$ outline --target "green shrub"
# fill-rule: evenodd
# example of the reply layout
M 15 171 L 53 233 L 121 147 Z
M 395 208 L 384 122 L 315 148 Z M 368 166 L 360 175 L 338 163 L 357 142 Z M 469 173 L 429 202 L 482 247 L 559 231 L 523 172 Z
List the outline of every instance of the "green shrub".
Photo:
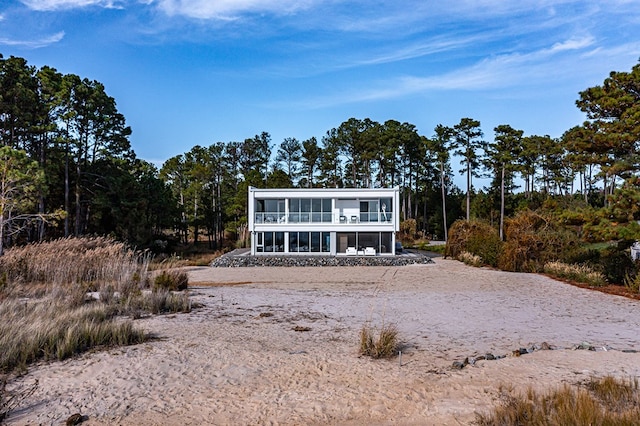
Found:
M 155 277 L 153 286 L 154 290 L 159 290 L 180 291 L 188 289 L 188 276 L 185 272 L 175 271 L 163 271 Z
M 627 277 L 636 275 L 636 267 L 634 263 L 631 259 L 627 248 L 624 243 L 617 246 L 612 246 L 607 248 L 602 251 L 599 264 L 608 283 L 622 285 Z
M 458 258 L 462 252 L 467 252 L 473 255 L 479 256 L 484 264 L 496 266 L 501 252 L 503 244 L 499 237 L 497 230 L 485 222 L 473 220 L 472 221 L 458 220 L 452 226 L 449 232 L 447 244 L 445 250 L 445 254 L 454 258 Z
M 599 250 L 590 248 L 577 248 L 571 251 L 567 251 L 561 260 L 563 262 L 569 264 L 573 264 L 588 265 L 593 267 L 598 266 L 600 262 L 601 254 Z
M 625 277 L 624 284 L 627 289 L 632 293 L 640 293 L 640 274 L 636 273 L 636 275 L 634 276 L 629 275 Z

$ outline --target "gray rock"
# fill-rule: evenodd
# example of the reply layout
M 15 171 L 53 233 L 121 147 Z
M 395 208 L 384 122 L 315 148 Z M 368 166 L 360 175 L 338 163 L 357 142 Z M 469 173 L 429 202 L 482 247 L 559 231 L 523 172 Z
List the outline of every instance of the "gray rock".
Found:
M 257 256 L 228 254 L 215 259 L 211 264 L 212 267 L 302 267 L 329 266 L 404 266 L 412 264 L 429 264 L 434 263 L 432 259 L 426 256 L 418 255 L 409 257 L 407 256 L 348 256 L 329 256 L 275 255 L 263 255 Z
M 66 420 L 66 426 L 75 426 L 80 424 L 86 420 L 88 420 L 88 417 L 83 415 L 79 413 L 76 413 L 72 415 Z
M 465 364 L 462 362 L 458 361 L 454 361 L 452 365 L 452 369 L 461 370 L 465 367 Z

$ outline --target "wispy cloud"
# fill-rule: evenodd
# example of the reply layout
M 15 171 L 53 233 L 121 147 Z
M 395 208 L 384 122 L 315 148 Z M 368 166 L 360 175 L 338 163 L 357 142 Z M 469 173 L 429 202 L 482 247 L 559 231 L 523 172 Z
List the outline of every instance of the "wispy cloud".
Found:
M 443 52 L 464 48 L 482 41 L 486 41 L 492 37 L 488 34 L 478 34 L 467 37 L 456 37 L 448 38 L 440 37 L 430 39 L 401 48 L 395 48 L 390 52 L 381 54 L 367 59 L 357 60 L 353 63 L 353 66 L 368 65 L 372 65 L 402 61 L 417 58 Z
M 572 38 L 563 42 L 554 44 L 550 50 L 552 53 L 565 51 L 572 50 L 576 50 L 583 49 L 587 47 L 591 46 L 595 43 L 595 39 L 591 36 L 585 36 L 578 38 Z
M 398 98 L 433 91 L 459 90 L 470 91 L 499 91 L 506 89 L 551 86 L 579 78 L 587 78 L 594 74 L 607 75 L 610 67 L 623 66 L 630 59 L 640 54 L 640 41 L 610 48 L 594 47 L 595 41 L 590 35 L 582 38 L 573 38 L 533 52 L 507 54 L 483 59 L 475 64 L 438 75 L 428 76 L 402 76 L 375 83 L 371 87 L 338 95 L 309 100 L 304 106 L 314 108 L 361 102 L 367 102 Z
M 21 0 L 21 2 L 31 9 L 38 11 L 50 11 L 80 8 L 91 6 L 97 6 L 107 8 L 123 8 L 123 0 Z
M 62 31 L 47 37 L 39 39 L 31 40 L 20 40 L 4 38 L 0 37 L 0 45 L 13 46 L 23 47 L 30 48 L 40 48 L 45 47 L 58 42 L 63 39 L 65 35 L 64 31 Z
M 170 16 L 176 15 L 200 19 L 213 19 L 232 20 L 242 14 L 249 13 L 270 13 L 287 15 L 297 11 L 309 8 L 316 0 L 219 0 L 215 1 L 207 0 L 159 0 L 155 2 L 160 10 Z

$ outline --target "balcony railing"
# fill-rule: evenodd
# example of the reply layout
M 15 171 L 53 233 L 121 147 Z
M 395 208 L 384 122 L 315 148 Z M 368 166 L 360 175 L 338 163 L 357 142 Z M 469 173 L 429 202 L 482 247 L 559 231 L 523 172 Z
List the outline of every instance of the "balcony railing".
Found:
M 283 224 L 324 223 L 345 224 L 366 223 L 370 224 L 385 223 L 393 223 L 393 214 L 388 212 L 383 212 L 361 213 L 353 215 L 344 215 L 329 213 L 317 213 L 313 212 L 301 213 L 292 213 L 286 214 L 278 212 L 261 212 L 255 214 L 255 224 Z

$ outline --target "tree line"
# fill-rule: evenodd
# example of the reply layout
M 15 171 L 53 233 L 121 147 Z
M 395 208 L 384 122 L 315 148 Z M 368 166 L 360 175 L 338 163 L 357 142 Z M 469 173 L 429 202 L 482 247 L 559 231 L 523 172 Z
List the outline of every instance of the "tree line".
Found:
M 131 129 L 102 83 L 71 74 L 63 75 L 47 65 L 37 70 L 21 57 L 0 58 L 0 134 L 3 162 L 0 172 L 0 185 L 12 191 L 0 191 L 0 240 L 10 244 L 84 234 L 107 234 L 145 247 L 172 234 L 180 242 L 207 241 L 213 249 L 221 247 L 226 240 L 247 240 L 247 187 L 400 187 L 402 220 L 415 220 L 421 234 L 445 239 L 448 226 L 458 218 L 485 218 L 502 231 L 504 218 L 518 209 L 555 197 L 578 199 L 595 208 L 610 208 L 614 193 L 637 177 L 640 130 L 640 64 L 633 67 L 631 72 L 612 72 L 602 85 L 580 92 L 576 105 L 587 115 L 584 124 L 567 130 L 560 138 L 527 134 L 506 124 L 498 125 L 487 139 L 478 120 L 466 117 L 451 125 L 438 124 L 429 135 L 421 135 L 414 124 L 390 120 L 381 123 L 368 119 L 350 118 L 321 136 L 300 141 L 291 137 L 275 143 L 267 131 L 241 141 L 217 142 L 205 147 L 199 146 L 167 160 L 160 169 L 136 156 L 130 144 Z M 474 179 L 491 177 L 490 186 L 479 190 L 473 185 Z M 452 176 L 457 172 L 465 176 L 465 188 L 455 187 Z

